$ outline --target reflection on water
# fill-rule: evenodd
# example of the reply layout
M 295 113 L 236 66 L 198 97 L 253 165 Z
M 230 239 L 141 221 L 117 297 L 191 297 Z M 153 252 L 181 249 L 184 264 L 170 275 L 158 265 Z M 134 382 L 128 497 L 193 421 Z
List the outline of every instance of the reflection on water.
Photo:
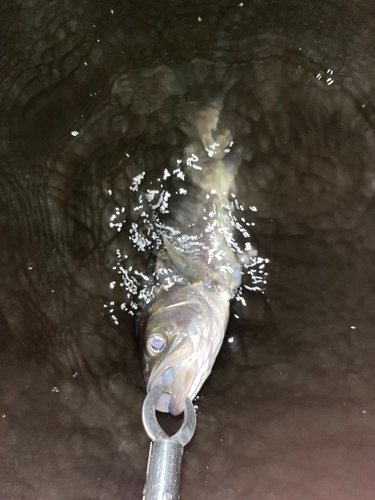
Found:
M 226 339 L 213 369 L 196 402 L 199 416 L 197 432 L 184 457 L 182 499 L 299 499 L 373 499 L 374 381 L 374 161 L 374 28 L 361 3 L 293 2 L 172 2 L 162 8 L 149 2 L 115 2 L 110 6 L 82 2 L 41 4 L 38 0 L 33 5 L 4 3 L 1 12 L 4 51 L 0 73 L 1 136 L 0 177 L 0 294 L 1 462 L 0 498 L 64 500 L 140 498 L 149 448 L 139 416 L 145 393 L 134 321 L 141 301 L 150 302 L 161 283 L 174 285 L 182 276 L 155 263 L 169 237 L 178 250 L 223 271 L 229 254 L 239 263 L 242 283 L 236 290 Z M 208 107 L 220 112 L 218 135 L 232 134 L 224 155 L 237 166 L 235 181 L 218 209 L 218 190 L 196 181 L 222 144 L 198 125 L 197 113 Z
M 237 254 L 242 267 L 241 274 L 249 275 L 250 279 L 245 286 L 250 290 L 262 291 L 266 282 L 264 269 L 266 261 L 253 250 L 250 241 L 250 229 L 255 223 L 244 216 L 244 208 L 234 192 L 216 192 L 212 174 L 206 174 L 206 180 L 194 180 L 193 171 L 197 171 L 195 177 L 208 169 L 207 160 L 217 158 L 222 139 L 218 131 L 215 141 L 211 132 L 217 128 L 219 111 L 223 106 L 223 91 L 234 83 L 225 84 L 220 92 L 219 103 L 211 102 L 204 112 L 199 110 L 202 105 L 192 100 L 188 88 L 195 85 L 193 76 L 190 83 L 183 78 L 187 68 L 173 71 L 164 65 L 152 70 L 139 70 L 118 77 L 111 92 L 129 111 L 141 116 L 151 111 L 155 116 L 155 132 L 164 140 L 163 134 L 171 128 L 185 134 L 185 138 L 172 149 L 161 164 L 145 162 L 145 158 L 139 156 L 139 144 L 134 154 L 123 153 L 121 168 L 127 173 L 129 164 L 135 167 L 135 175 L 128 178 L 127 189 L 121 193 L 122 204 L 117 203 L 116 196 L 119 175 L 106 187 L 108 195 L 114 198 L 108 224 L 110 231 L 109 238 L 116 238 L 116 232 L 124 232 L 136 251 L 149 257 L 156 254 L 164 236 L 173 237 L 180 250 L 189 255 L 208 253 L 207 262 L 224 258 L 225 250 L 219 242 L 223 237 L 231 252 Z M 168 287 L 182 279 L 169 268 L 159 269 L 150 281 L 150 270 L 146 273 L 135 265 L 133 257 L 128 262 L 128 253 L 121 248 L 115 248 L 116 258 L 112 267 L 119 275 L 110 280 L 109 286 L 123 288 L 125 301 L 121 300 L 121 309 L 134 315 L 140 300 L 149 303 L 154 296 L 154 291 L 162 283 Z M 242 145 L 236 146 L 236 139 L 230 138 L 221 154 L 235 157 L 232 169 L 237 170 L 244 154 Z M 190 66 L 201 72 L 200 65 L 215 72 L 215 65 L 207 61 L 194 61 Z M 225 258 L 220 272 L 231 272 L 230 266 L 226 267 Z M 206 145 L 203 149 L 196 141 L 196 133 Z M 240 287 L 236 293 L 236 299 L 244 301 Z M 228 174 L 216 172 L 222 183 Z M 235 129 L 235 124 L 226 117 L 227 125 Z M 175 116 L 170 112 L 173 105 L 177 106 Z M 219 195 L 222 199 L 221 205 L 214 201 Z M 112 320 L 118 325 L 118 318 L 112 313 Z M 249 209 L 255 213 L 256 207 L 252 204 Z M 147 93 L 152 83 L 152 94 Z M 235 189 L 235 183 L 227 185 Z M 208 185 L 198 185 L 204 181 Z M 250 154 L 248 148 L 245 156 Z M 218 66 L 223 71 L 223 65 Z
M 225 256 L 225 251 L 219 248 L 219 243 L 215 233 L 216 226 L 220 226 L 219 232 L 223 235 L 230 250 L 236 254 L 242 268 L 241 274 L 249 275 L 251 281 L 244 285 L 249 291 L 264 291 L 267 274 L 264 267 L 269 260 L 259 256 L 252 246 L 250 240 L 250 229 L 254 222 L 248 222 L 243 215 L 244 207 L 238 200 L 234 192 L 229 193 L 226 201 L 221 204 L 220 213 L 216 211 L 216 204 L 210 202 L 211 196 L 217 195 L 214 188 L 205 194 L 204 205 L 194 204 L 194 212 L 186 217 L 185 225 L 181 230 L 181 225 L 165 222 L 165 215 L 170 213 L 170 204 L 180 212 L 189 207 L 184 201 L 186 197 L 194 198 L 194 190 L 186 181 L 185 171 L 189 163 L 189 157 L 186 162 L 177 159 L 175 167 L 169 171 L 166 167 L 162 176 L 148 182 L 148 177 L 144 171 L 133 178 L 129 190 L 137 194 L 130 209 L 135 215 L 129 231 L 129 238 L 138 252 L 151 256 L 156 247 L 160 247 L 163 235 L 173 236 L 180 250 L 188 255 L 197 255 L 201 252 L 208 253 L 207 264 L 213 259 L 218 260 Z M 123 288 L 125 300 L 120 308 L 134 315 L 140 301 L 150 302 L 154 297 L 155 289 L 161 284 L 156 273 L 152 281 L 149 276 L 128 263 L 128 256 L 116 248 L 117 264 L 112 268 L 118 272 L 119 278 L 110 282 L 109 286 L 112 290 L 116 286 Z M 115 205 L 114 212 L 110 217 L 109 226 L 119 232 L 126 223 L 126 216 L 130 207 L 120 207 Z M 158 274 L 163 274 L 162 281 L 168 288 L 183 279 L 174 273 L 172 269 L 158 269 Z M 211 244 L 209 249 L 203 248 L 203 233 Z M 243 301 L 241 285 L 235 293 L 236 299 Z M 219 267 L 222 273 L 226 273 L 225 264 Z M 250 206 L 251 211 L 256 211 L 256 207 Z M 119 321 L 113 316 L 114 323 Z M 209 238 L 213 232 L 214 238 Z M 133 193 L 129 192 L 129 199 Z

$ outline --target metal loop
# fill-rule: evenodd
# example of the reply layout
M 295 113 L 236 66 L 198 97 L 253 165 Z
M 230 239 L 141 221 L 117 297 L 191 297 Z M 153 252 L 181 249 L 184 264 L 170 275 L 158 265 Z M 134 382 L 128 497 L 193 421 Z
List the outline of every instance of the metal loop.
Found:
M 194 434 L 196 426 L 196 415 L 194 407 L 190 399 L 188 397 L 184 403 L 184 416 L 182 425 L 178 432 L 171 437 L 167 435 L 158 422 L 156 415 L 156 404 L 161 394 L 165 393 L 172 394 L 172 387 L 164 385 L 158 385 L 148 393 L 143 404 L 142 411 L 142 420 L 144 428 L 147 434 L 152 441 L 160 439 L 170 439 L 179 442 L 183 447 L 190 441 Z

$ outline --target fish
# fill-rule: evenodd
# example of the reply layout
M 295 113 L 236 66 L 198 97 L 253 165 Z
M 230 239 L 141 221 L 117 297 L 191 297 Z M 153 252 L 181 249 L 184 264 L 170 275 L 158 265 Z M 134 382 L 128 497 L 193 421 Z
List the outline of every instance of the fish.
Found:
M 170 385 L 173 393 L 161 395 L 155 408 L 159 411 L 178 415 L 183 412 L 186 398 L 194 399 L 209 376 L 224 339 L 230 312 L 230 303 L 235 291 L 241 285 L 241 266 L 234 251 L 233 224 L 230 213 L 229 193 L 235 189 L 235 180 L 241 156 L 232 151 L 233 140 L 229 130 L 220 125 L 221 106 L 214 103 L 201 109 L 187 114 L 186 129 L 191 141 L 184 149 L 183 169 L 188 189 L 187 196 L 176 198 L 176 202 L 170 206 L 170 219 L 162 226 L 163 232 L 160 238 L 160 245 L 154 261 L 153 275 L 158 277 L 158 286 L 152 301 L 142 313 L 139 330 L 143 361 L 143 373 L 148 392 L 158 385 Z M 170 276 L 171 272 L 174 278 L 171 285 Z M 168 273 L 168 279 L 162 279 Z

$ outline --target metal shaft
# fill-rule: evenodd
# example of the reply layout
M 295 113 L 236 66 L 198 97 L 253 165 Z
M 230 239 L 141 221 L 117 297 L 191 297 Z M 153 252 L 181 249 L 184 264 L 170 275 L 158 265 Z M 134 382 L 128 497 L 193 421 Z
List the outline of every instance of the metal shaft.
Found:
M 165 432 L 161 427 L 156 417 L 156 407 L 158 399 L 162 393 L 172 394 L 172 389 L 170 386 L 158 385 L 151 390 L 146 397 L 142 409 L 142 419 L 145 430 L 147 434 L 152 441 L 150 447 L 148 461 L 145 487 L 143 493 L 143 500 L 178 500 L 181 471 L 181 466 L 184 446 L 189 443 L 195 431 L 196 425 L 196 415 L 194 407 L 190 399 L 186 398 L 184 405 L 184 416 L 182 425 L 178 432 L 170 437 Z
M 179 500 L 179 490 L 181 471 L 181 465 L 183 453 L 183 446 L 177 441 L 169 439 L 160 439 L 151 443 L 150 450 L 145 488 L 144 493 L 143 500 Z

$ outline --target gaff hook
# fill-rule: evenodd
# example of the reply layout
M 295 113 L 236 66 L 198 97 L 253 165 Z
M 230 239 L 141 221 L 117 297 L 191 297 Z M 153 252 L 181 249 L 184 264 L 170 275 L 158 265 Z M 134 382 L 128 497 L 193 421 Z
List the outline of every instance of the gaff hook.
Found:
M 189 397 L 184 401 L 184 416 L 182 425 L 178 432 L 170 437 L 164 432 L 156 418 L 156 405 L 160 395 L 164 393 L 172 394 L 172 389 L 170 386 L 158 385 L 148 393 L 143 404 L 142 413 L 142 420 L 145 431 L 151 440 L 146 477 L 146 482 L 143 493 L 143 500 L 178 500 L 181 471 L 181 466 L 184 446 L 190 441 L 194 434 L 196 426 L 196 415 L 194 407 Z

